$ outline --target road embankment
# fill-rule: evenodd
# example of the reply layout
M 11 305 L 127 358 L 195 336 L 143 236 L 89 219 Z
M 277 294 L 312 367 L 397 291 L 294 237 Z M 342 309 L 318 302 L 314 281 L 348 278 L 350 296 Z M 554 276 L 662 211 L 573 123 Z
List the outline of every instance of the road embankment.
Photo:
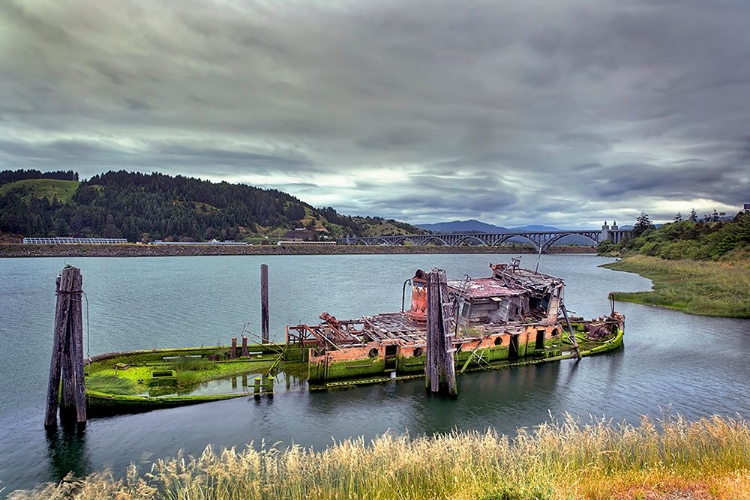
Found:
M 327 245 L 294 244 L 282 245 L 155 245 L 133 244 L 101 245 L 43 245 L 1 244 L 0 249 L 0 258 L 5 257 L 141 257 L 186 256 L 253 255 L 357 255 L 380 254 L 523 254 L 536 253 L 532 247 L 511 246 L 505 247 L 469 246 L 452 247 L 444 246 L 399 246 Z M 594 247 L 574 247 L 554 247 L 550 253 L 595 253 Z

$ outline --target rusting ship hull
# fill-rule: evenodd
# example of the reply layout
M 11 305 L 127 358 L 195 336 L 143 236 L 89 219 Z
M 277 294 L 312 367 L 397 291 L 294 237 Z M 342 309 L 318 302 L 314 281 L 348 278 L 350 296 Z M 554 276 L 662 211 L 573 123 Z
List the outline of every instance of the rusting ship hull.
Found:
M 624 316 L 613 309 L 608 315 L 589 320 L 568 316 L 563 301 L 564 284 L 561 279 L 520 268 L 517 261 L 510 265 L 491 265 L 494 274 L 488 278 L 472 279 L 468 277 L 447 283 L 453 301 L 448 305 L 453 317 L 452 350 L 457 372 L 494 369 L 587 356 L 615 350 L 622 346 L 624 333 Z M 411 306 L 408 311 L 380 314 L 342 322 L 326 312 L 320 315 L 321 322 L 315 325 L 304 324 L 287 327 L 287 346 L 299 349 L 301 360 L 308 362 L 308 377 L 311 387 L 330 387 L 391 379 L 415 378 L 423 375 L 427 351 L 425 321 L 428 289 L 421 270 L 410 281 L 412 285 Z

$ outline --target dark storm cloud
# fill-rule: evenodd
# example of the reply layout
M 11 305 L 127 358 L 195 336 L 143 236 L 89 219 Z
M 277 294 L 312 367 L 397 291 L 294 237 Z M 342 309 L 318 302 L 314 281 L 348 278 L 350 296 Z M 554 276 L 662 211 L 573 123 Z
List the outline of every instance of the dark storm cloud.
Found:
M 153 154 L 157 157 L 168 157 L 173 159 L 173 163 L 177 164 L 181 162 L 203 165 L 217 164 L 224 165 L 235 165 L 240 168 L 244 166 L 252 167 L 260 171 L 265 171 L 272 174 L 277 171 L 302 170 L 314 167 L 308 160 L 263 154 L 259 154 L 247 151 L 229 150 L 192 146 L 187 146 L 180 144 L 168 144 L 170 145 L 157 146 Z
M 690 209 L 732 211 L 748 200 L 750 147 L 746 129 L 750 119 L 750 31 L 750 4 L 745 2 L 583 1 L 430 2 L 407 0 L 376 2 L 118 2 L 115 9 L 110 4 L 77 0 L 32 3 L 13 0 L 0 4 L 0 168 L 76 168 L 84 177 L 113 168 L 182 174 L 283 189 L 318 206 L 329 205 L 346 213 L 384 216 L 416 222 L 474 218 L 509 226 L 533 222 L 582 227 L 636 216 L 642 210 L 665 215 Z

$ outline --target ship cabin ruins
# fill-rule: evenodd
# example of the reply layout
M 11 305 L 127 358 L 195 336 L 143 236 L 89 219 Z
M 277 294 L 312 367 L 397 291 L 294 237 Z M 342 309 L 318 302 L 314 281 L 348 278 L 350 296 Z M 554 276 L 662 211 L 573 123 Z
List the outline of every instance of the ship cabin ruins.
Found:
M 561 279 L 519 267 L 517 258 L 510 264 L 500 264 L 490 265 L 493 272 L 492 277 L 471 279 L 466 277 L 462 280 L 448 282 L 449 291 L 454 297 L 459 309 L 458 319 L 459 329 L 463 329 L 465 334 L 477 330 L 486 333 L 494 331 L 503 331 L 514 325 L 527 325 L 533 323 L 541 325 L 554 324 L 558 319 L 564 284 Z

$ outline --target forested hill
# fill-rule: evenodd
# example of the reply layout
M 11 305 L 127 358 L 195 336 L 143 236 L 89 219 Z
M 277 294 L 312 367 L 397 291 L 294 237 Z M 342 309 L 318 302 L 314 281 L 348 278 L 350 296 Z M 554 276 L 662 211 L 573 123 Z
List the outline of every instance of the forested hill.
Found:
M 158 239 L 180 241 L 230 240 L 284 238 L 287 233 L 294 230 L 306 239 L 332 238 L 365 232 L 364 219 L 340 215 L 331 207 L 317 209 L 284 192 L 257 188 L 241 184 L 217 183 L 179 176 L 174 177 L 158 173 L 146 174 L 118 171 L 97 175 L 86 181 L 78 182 L 78 174 L 73 172 L 41 173 L 34 171 L 0 172 L 0 232 L 31 236 L 68 236 L 126 238 L 130 241 L 153 241 Z

